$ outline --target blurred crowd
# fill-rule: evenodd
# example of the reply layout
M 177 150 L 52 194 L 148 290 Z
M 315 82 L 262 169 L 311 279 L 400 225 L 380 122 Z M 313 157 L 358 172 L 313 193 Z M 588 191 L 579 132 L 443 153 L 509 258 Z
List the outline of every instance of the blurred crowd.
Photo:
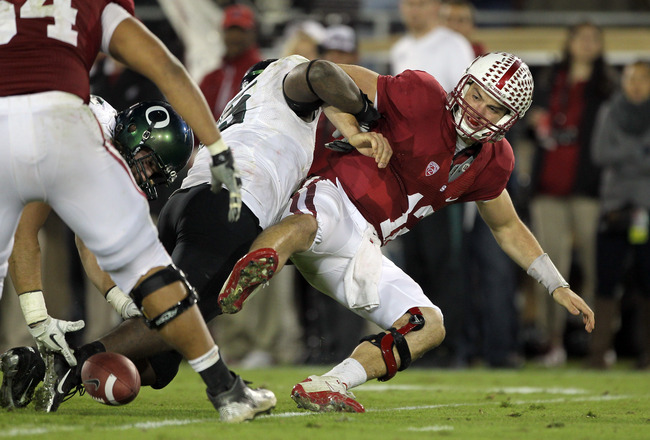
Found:
M 649 229 L 650 187 L 650 61 L 641 59 L 622 65 L 608 64 L 605 30 L 593 22 L 578 20 L 568 28 L 559 59 L 547 65 L 534 66 L 535 98 L 526 122 L 507 134 L 518 162 L 508 187 L 519 212 L 563 275 L 596 312 L 596 330 L 590 335 L 582 331 L 580 322 L 555 303 L 542 286 L 535 285 L 500 249 L 473 205 L 456 204 L 426 219 L 409 233 L 386 246 L 384 252 L 418 282 L 446 317 L 447 336 L 441 347 L 427 354 L 417 366 L 519 368 L 527 362 L 555 368 L 574 358 L 587 368 L 609 369 L 621 358 L 633 359 L 637 368 L 650 368 L 650 256 Z M 199 84 L 216 118 L 238 90 L 242 76 L 251 65 L 263 59 L 295 54 L 347 64 L 361 64 L 360 35 L 354 12 L 373 7 L 398 11 L 402 22 L 387 52 L 391 67 L 382 73 L 395 75 L 408 68 L 428 71 L 449 91 L 475 56 L 498 49 L 475 39 L 477 9 L 516 9 L 519 1 L 405 0 L 326 2 L 339 13 L 317 13 L 325 2 L 278 1 L 237 3 L 210 0 L 141 2 L 160 9 L 166 16 L 146 23 L 186 65 Z M 239 314 L 219 317 L 210 324 L 230 365 L 251 368 L 279 364 L 327 364 L 346 357 L 362 336 L 375 331 L 365 321 L 313 289 L 288 267 Z M 79 343 L 97 338 L 120 320 L 86 279 L 76 253 L 73 234 L 52 214 L 40 236 L 43 248 L 45 293 L 51 315 L 67 320 L 86 319 L 85 330 L 70 335 Z M 108 58 L 98 59 L 92 71 L 92 90 L 121 110 L 138 101 L 164 98 L 151 82 Z M 0 352 L 14 346 L 32 344 L 10 283 L 6 283 L 0 304 Z M 294 12 L 305 19 L 285 21 L 272 42 L 259 36 L 273 7 Z M 324 118 L 319 124 L 317 145 L 333 140 L 333 126 Z M 150 209 L 154 218 L 174 187 L 169 188 Z

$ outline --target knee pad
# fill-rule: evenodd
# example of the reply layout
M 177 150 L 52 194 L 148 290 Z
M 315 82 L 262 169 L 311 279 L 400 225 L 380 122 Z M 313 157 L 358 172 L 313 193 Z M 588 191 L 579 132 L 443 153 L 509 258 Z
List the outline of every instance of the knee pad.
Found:
M 383 332 L 363 338 L 361 342 L 368 341 L 380 349 L 382 356 L 387 368 L 387 374 L 377 379 L 380 381 L 387 381 L 394 377 L 397 371 L 402 371 L 409 367 L 411 362 L 411 357 L 408 343 L 404 337 L 408 332 L 420 330 L 424 326 L 425 322 L 423 315 L 419 308 L 415 307 L 408 310 L 411 315 L 407 324 L 398 329 L 390 328 L 388 333 Z M 400 357 L 401 363 L 399 369 L 392 347 L 396 347 Z
M 180 364 L 183 358 L 181 354 L 175 351 L 169 351 L 167 352 L 152 356 L 148 359 L 149 363 L 155 374 L 155 382 L 150 386 L 154 389 L 162 389 L 170 383 L 178 373 Z
M 183 272 L 175 267 L 174 265 L 170 265 L 146 278 L 140 285 L 131 291 L 131 296 L 138 308 L 142 311 L 142 303 L 145 298 L 152 293 L 166 286 L 179 281 L 183 282 L 189 294 L 185 298 L 174 305 L 154 318 L 145 320 L 146 325 L 152 329 L 159 329 L 180 315 L 198 301 L 198 296 L 196 292 L 187 280 Z

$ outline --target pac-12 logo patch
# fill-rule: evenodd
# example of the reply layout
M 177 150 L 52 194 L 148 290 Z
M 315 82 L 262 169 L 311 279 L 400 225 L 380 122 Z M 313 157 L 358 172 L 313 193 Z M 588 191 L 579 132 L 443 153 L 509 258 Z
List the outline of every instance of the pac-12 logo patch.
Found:
M 431 176 L 435 174 L 440 168 L 440 167 L 435 161 L 431 161 L 427 166 L 425 172 L 425 176 Z

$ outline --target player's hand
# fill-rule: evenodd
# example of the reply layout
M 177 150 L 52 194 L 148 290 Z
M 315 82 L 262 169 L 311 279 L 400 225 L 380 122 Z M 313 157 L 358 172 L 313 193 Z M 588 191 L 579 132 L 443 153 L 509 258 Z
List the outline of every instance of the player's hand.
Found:
M 43 353 L 50 351 L 62 354 L 70 366 L 76 366 L 77 362 L 72 350 L 69 346 L 65 338 L 65 333 L 81 330 L 85 325 L 83 320 L 71 322 L 71 321 L 58 320 L 49 316 L 44 320 L 33 325 L 33 327 L 28 327 L 37 344 L 39 351 Z
M 221 189 L 221 185 L 225 184 L 229 191 L 230 197 L 228 217 L 229 222 L 234 222 L 238 220 L 240 216 L 242 203 L 241 198 L 241 179 L 238 170 L 235 165 L 231 150 L 229 148 L 213 156 L 212 157 L 211 173 L 213 178 L 212 183 L 212 191 L 217 194 Z
M 106 293 L 106 300 L 125 320 L 130 318 L 142 316 L 141 312 L 130 297 L 123 292 L 118 286 L 114 286 Z
M 595 326 L 595 318 L 594 313 L 584 300 L 569 288 L 565 287 L 559 287 L 554 291 L 552 295 L 555 301 L 566 308 L 572 315 L 578 315 L 582 313 L 586 332 L 592 332 Z
M 387 139 L 382 134 L 374 132 L 361 132 L 351 136 L 347 141 L 358 150 L 362 155 L 370 157 L 374 157 L 379 168 L 386 168 L 392 155 L 392 149 Z

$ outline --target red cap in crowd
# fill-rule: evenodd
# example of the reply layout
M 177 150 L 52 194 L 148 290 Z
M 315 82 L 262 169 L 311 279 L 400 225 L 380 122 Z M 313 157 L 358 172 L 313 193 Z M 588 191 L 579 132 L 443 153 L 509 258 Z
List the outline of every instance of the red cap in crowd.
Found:
M 239 4 L 235 5 L 231 5 L 225 8 L 224 11 L 223 28 L 238 27 L 247 30 L 253 29 L 256 24 L 254 12 L 248 7 L 244 5 Z

